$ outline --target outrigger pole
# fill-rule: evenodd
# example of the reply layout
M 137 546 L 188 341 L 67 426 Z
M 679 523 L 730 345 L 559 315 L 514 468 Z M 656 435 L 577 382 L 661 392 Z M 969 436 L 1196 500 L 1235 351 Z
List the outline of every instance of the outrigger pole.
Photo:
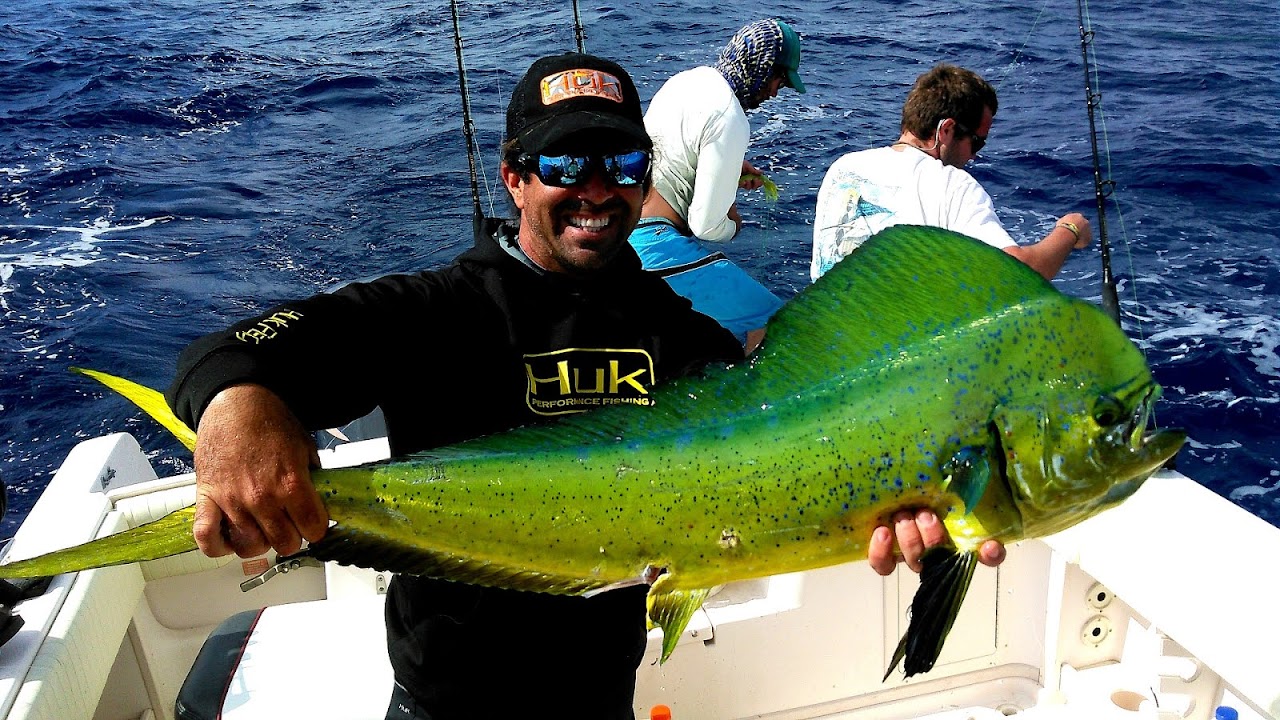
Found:
M 1102 309 L 1119 325 L 1120 315 L 1117 289 L 1112 273 L 1109 244 L 1106 230 L 1105 211 L 1105 200 L 1114 191 L 1115 182 L 1109 178 L 1104 180 L 1101 175 L 1095 118 L 1095 107 L 1100 104 L 1101 94 L 1093 90 L 1089 51 L 1095 33 L 1086 24 L 1083 0 L 1077 0 L 1081 49 L 1085 76 L 1085 90 L 1091 142 L 1095 195 L 1098 218 L 1098 234 L 1102 265 Z

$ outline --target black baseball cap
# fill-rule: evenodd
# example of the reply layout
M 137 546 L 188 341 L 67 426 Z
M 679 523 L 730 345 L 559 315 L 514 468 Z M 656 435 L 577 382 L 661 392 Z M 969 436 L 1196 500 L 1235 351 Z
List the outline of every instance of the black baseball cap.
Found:
M 616 134 L 622 144 L 632 149 L 651 150 L 652 142 L 644 127 L 640 100 L 632 79 L 617 63 L 587 54 L 568 53 L 540 58 L 534 62 L 515 88 L 507 111 L 507 138 L 517 140 L 525 152 L 538 154 L 573 135 L 587 131 L 603 131 L 609 135 Z

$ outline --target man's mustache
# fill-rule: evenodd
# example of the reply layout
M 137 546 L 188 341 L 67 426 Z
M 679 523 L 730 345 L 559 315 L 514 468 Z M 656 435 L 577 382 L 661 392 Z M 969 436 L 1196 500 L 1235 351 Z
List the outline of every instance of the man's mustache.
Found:
M 559 204 L 557 208 L 560 212 L 592 214 L 604 214 L 619 210 L 625 215 L 630 209 L 627 203 L 619 198 L 612 198 L 600 204 L 594 203 L 588 200 L 578 199 L 567 200 Z

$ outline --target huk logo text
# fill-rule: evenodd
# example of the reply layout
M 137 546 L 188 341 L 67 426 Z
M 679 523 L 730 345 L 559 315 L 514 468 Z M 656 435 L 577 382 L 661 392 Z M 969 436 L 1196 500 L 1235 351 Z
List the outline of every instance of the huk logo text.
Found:
M 623 404 L 651 405 L 650 391 L 654 383 L 653 360 L 646 351 L 635 349 L 605 349 L 574 348 L 554 352 L 525 356 L 525 365 L 528 384 L 526 397 L 528 406 L 537 414 L 556 415 L 579 412 L 608 405 Z

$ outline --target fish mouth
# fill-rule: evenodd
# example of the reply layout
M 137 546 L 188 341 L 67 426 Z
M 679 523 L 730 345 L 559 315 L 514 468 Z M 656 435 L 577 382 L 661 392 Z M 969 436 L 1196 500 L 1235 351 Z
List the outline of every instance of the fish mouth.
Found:
M 1114 507 L 1132 495 L 1157 471 L 1170 462 L 1186 441 L 1186 433 L 1180 430 L 1156 429 L 1148 432 L 1140 425 L 1128 434 L 1129 442 L 1118 448 L 1115 454 L 1119 458 L 1107 464 L 1115 480 L 1092 505 L 1099 510 Z
M 1116 425 L 1103 440 L 1128 455 L 1134 470 L 1144 478 L 1170 461 L 1186 441 L 1186 433 L 1178 429 L 1155 428 L 1149 430 L 1154 416 L 1154 406 L 1162 391 L 1158 384 L 1150 383 L 1140 390 L 1142 397 L 1135 405 L 1134 410 L 1126 420 Z
M 1169 462 L 1181 448 L 1187 439 L 1187 435 L 1185 431 L 1173 429 L 1158 429 L 1148 433 L 1140 438 L 1136 450 L 1141 453 L 1158 461 L 1157 468 Z

